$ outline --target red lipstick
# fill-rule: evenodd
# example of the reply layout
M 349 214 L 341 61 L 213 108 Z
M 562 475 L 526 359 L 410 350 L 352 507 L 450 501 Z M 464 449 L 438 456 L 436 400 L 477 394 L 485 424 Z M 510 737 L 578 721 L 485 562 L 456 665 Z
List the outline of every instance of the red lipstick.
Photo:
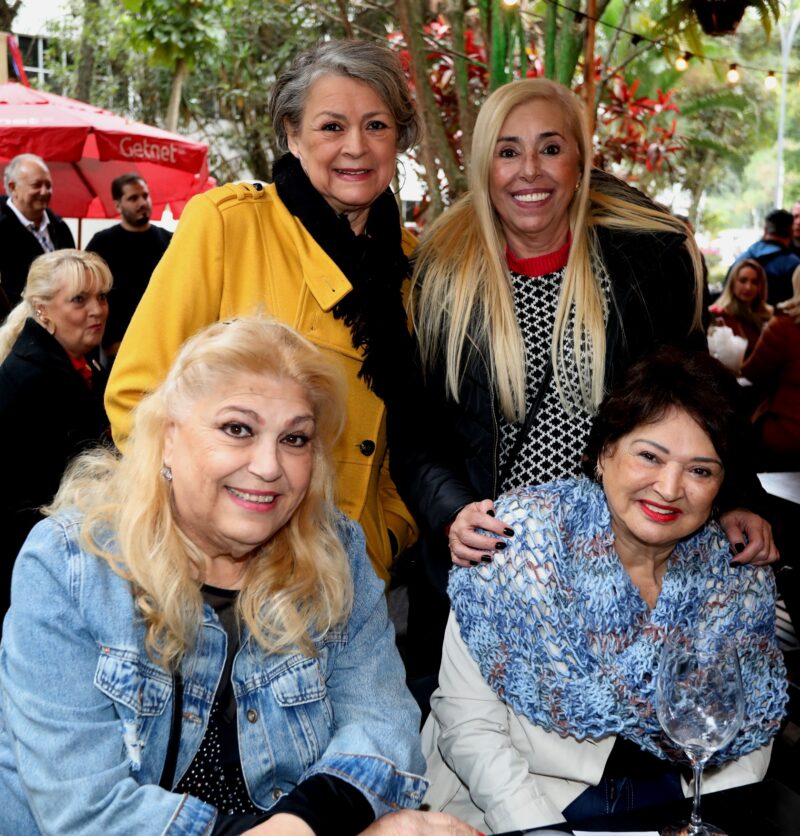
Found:
M 681 509 L 651 501 L 643 500 L 637 500 L 643 514 L 653 521 L 659 523 L 670 523 L 676 521 L 682 513 Z

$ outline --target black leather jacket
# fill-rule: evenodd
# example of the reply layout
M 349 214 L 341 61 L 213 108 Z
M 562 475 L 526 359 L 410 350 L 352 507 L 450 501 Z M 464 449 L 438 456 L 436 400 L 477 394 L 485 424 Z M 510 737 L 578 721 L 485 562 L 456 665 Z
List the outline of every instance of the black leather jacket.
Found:
M 445 396 L 444 363 L 428 374 L 422 391 L 415 393 L 411 409 L 389 415 L 391 472 L 397 488 L 422 528 L 421 554 L 429 577 L 436 587 L 444 592 L 450 561 L 444 530 L 460 509 L 471 502 L 496 497 L 498 486 L 499 408 L 492 394 L 487 363 L 476 350 L 472 352 L 466 363 L 457 403 Z M 704 331 L 694 328 L 694 276 L 690 256 L 683 244 L 684 236 L 671 233 L 629 233 L 600 228 L 598 234 L 601 251 L 610 282 L 610 307 L 606 332 L 606 391 L 622 377 L 629 365 L 659 344 L 671 344 L 699 350 L 706 347 Z M 576 464 L 583 451 L 575 450 Z

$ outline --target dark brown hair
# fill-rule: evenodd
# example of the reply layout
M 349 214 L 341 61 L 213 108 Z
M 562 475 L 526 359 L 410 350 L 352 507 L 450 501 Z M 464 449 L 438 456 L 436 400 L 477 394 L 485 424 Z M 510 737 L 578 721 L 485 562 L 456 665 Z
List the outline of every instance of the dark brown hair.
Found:
M 683 411 L 693 418 L 709 437 L 724 467 L 724 481 L 715 503 L 720 510 L 727 510 L 740 504 L 747 476 L 755 472 L 749 455 L 754 446 L 750 442 L 751 428 L 741 404 L 741 390 L 733 374 L 708 354 L 666 346 L 657 349 L 631 367 L 622 383 L 604 398 L 594 421 L 582 462 L 583 471 L 592 479 L 596 479 L 596 465 L 603 451 L 637 427 L 658 422 L 672 409 Z
M 116 201 L 121 200 L 123 196 L 124 187 L 130 183 L 141 182 L 147 184 L 143 177 L 138 172 L 129 172 L 119 176 L 112 181 L 111 188 L 112 199 Z

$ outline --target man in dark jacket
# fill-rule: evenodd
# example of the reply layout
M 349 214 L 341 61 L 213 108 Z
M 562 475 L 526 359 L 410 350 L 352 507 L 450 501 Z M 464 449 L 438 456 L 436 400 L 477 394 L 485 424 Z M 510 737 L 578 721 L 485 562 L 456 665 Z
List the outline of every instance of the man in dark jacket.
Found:
M 773 305 L 793 297 L 792 278 L 795 271 L 800 265 L 800 257 L 791 251 L 793 217 L 791 213 L 782 209 L 775 209 L 767 215 L 765 221 L 764 234 L 761 240 L 754 243 L 736 259 L 752 258 L 758 261 L 764 269 L 767 276 L 767 302 Z
M 112 272 L 114 283 L 109 299 L 109 317 L 102 345 L 109 357 L 116 354 L 128 325 L 148 285 L 151 275 L 167 248 L 172 236 L 170 232 L 151 223 L 152 206 L 148 186 L 139 173 L 131 172 L 117 177 L 111 184 L 112 197 L 120 214 L 120 223 L 93 236 L 86 248 L 104 258 Z
M 4 175 L 4 186 L 7 197 L 3 197 L 0 203 L 0 287 L 4 291 L 9 306 L 13 308 L 20 300 L 30 265 L 34 259 L 43 253 L 65 248 L 74 248 L 75 244 L 71 231 L 61 217 L 48 209 L 52 194 L 52 182 L 49 170 L 44 160 L 34 154 L 22 154 L 13 158 L 6 167 Z M 4 310 L 0 314 L 4 318 L 8 311 Z

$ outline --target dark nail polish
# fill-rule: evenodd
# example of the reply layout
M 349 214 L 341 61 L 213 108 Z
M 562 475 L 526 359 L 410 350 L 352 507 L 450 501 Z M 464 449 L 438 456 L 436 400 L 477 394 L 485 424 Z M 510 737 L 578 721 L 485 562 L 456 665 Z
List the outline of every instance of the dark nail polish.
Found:
M 495 544 L 495 549 L 500 551 L 504 550 L 507 546 L 506 542 L 501 541 L 497 541 Z
M 488 516 L 495 517 L 495 512 L 491 509 L 486 512 Z
M 492 555 L 486 555 L 481 558 L 481 562 L 486 563 L 491 563 L 492 559 Z
M 734 544 L 734 548 L 737 554 L 741 554 L 745 549 L 745 544 L 740 542 Z
M 479 561 L 475 560 L 469 560 L 470 565 L 474 567 L 479 565 Z
M 509 528 L 505 528 L 503 534 L 507 537 L 511 537 L 515 536 L 515 532 L 513 529 Z

